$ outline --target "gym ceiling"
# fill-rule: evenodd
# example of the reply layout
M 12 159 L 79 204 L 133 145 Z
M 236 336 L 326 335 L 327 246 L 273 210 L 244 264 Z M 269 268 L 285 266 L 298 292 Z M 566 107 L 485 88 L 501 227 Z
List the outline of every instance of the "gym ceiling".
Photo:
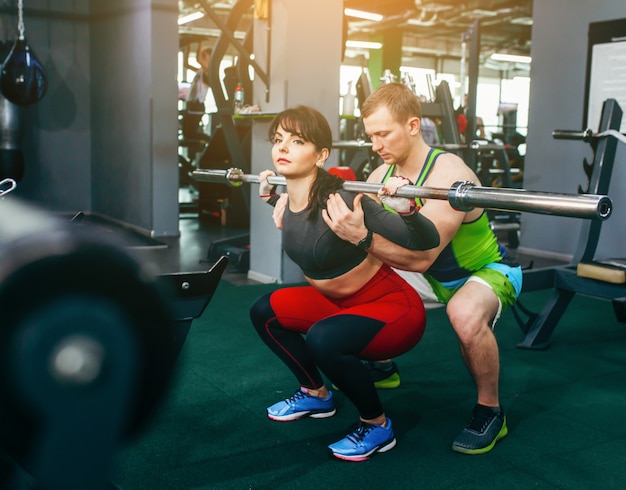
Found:
M 403 29 L 403 63 L 410 63 L 411 59 L 427 57 L 461 59 L 463 36 L 476 19 L 480 19 L 481 53 L 481 63 L 491 63 L 493 68 L 497 68 L 489 58 L 491 54 L 498 52 L 526 56 L 530 55 L 532 20 L 532 0 L 344 0 L 344 7 L 383 15 L 382 21 L 371 21 L 346 16 L 348 39 L 358 41 L 367 41 L 386 29 Z M 199 20 L 180 26 L 181 43 L 185 44 L 200 35 L 204 37 L 206 43 L 213 44 L 210 38 L 219 36 L 219 31 L 208 15 Z M 225 19 L 237 0 L 179 0 L 179 7 L 181 16 L 202 9 L 201 3 L 209 6 L 220 18 Z M 364 56 L 362 51 L 347 49 L 346 58 Z

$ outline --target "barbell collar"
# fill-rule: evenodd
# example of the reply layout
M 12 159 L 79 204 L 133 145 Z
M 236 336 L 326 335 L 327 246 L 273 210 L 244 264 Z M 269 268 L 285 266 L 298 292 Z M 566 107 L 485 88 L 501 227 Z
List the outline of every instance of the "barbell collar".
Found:
M 458 181 L 449 189 L 420 186 L 406 186 L 399 188 L 396 193 L 398 197 L 448 200 L 455 209 L 466 211 L 477 208 L 550 215 L 605 221 L 610 217 L 612 210 L 612 201 L 608 196 L 589 194 L 563 194 L 506 188 L 480 187 L 469 181 Z M 260 183 L 257 175 L 244 174 L 238 169 L 221 170 L 199 169 L 193 172 L 194 179 L 203 182 L 231 183 L 233 181 L 240 183 Z M 344 181 L 343 189 L 350 192 L 376 194 L 383 184 L 370 182 L 352 181 Z M 287 185 L 284 176 L 270 176 L 267 182 L 272 185 Z
M 456 181 L 451 187 L 448 192 L 447 198 L 451 206 L 455 209 L 465 212 L 469 212 L 474 208 L 467 203 L 472 199 L 467 197 L 468 191 L 476 187 L 475 183 L 470 181 Z

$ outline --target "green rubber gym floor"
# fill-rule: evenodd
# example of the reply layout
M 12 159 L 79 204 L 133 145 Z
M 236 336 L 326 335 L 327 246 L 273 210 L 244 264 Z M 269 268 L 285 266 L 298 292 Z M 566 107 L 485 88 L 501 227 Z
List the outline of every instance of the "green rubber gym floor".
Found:
M 475 401 L 475 388 L 461 360 L 455 337 L 442 308 L 429 311 L 427 330 L 419 346 L 398 359 L 402 383 L 398 389 L 380 391 L 387 414 L 393 421 L 398 443 L 396 448 L 362 463 L 349 463 L 331 459 L 325 446 L 343 437 L 357 417 L 354 407 L 338 392 L 338 415 L 328 419 L 306 419 L 286 424 L 267 420 L 264 408 L 296 391 L 297 385 L 288 371 L 259 340 L 248 319 L 248 307 L 257 296 L 277 286 L 259 285 L 236 285 L 223 280 L 206 312 L 194 322 L 180 359 L 176 382 L 169 397 L 145 433 L 121 451 L 115 480 L 123 489 L 368 489 L 372 488 L 471 489 L 524 489 L 623 488 L 626 481 L 626 325 L 618 323 L 609 302 L 576 296 L 553 333 L 551 347 L 544 351 L 520 350 L 516 346 L 524 337 L 511 312 L 506 312 L 495 329 L 501 351 L 501 400 L 508 417 L 509 434 L 488 454 L 476 456 L 459 455 L 451 450 L 451 442 L 463 427 Z M 522 294 L 523 305 L 537 312 L 548 296 L 548 290 Z

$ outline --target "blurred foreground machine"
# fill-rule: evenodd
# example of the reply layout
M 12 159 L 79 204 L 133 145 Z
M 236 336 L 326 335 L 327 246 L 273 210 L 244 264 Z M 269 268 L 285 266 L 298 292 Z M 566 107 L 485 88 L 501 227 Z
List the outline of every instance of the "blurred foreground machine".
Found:
M 227 258 L 220 258 L 209 271 L 163 275 L 151 274 L 149 267 L 130 256 L 126 250 L 89 231 L 12 200 L 4 200 L 0 205 L 0 386 L 2 397 L 0 408 L 0 453 L 5 464 L 0 468 L 0 488 L 87 489 L 116 488 L 112 482 L 114 453 L 120 444 L 140 432 L 168 391 L 177 358 L 193 319 L 199 317 L 213 296 L 227 263 Z M 35 487 L 24 487 L 24 473 Z

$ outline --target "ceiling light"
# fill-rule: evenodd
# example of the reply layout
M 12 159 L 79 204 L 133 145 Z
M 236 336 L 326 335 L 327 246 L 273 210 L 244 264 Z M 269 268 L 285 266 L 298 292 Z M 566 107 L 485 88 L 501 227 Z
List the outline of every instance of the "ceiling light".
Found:
M 520 17 L 510 20 L 511 25 L 512 24 L 513 24 L 529 26 L 533 25 L 533 21 L 532 17 Z
M 495 61 L 501 61 L 519 63 L 530 63 L 532 58 L 530 56 L 526 56 L 507 54 L 499 53 L 495 53 L 490 56 L 490 58 Z
M 419 9 L 422 11 L 431 12 L 429 13 L 439 12 L 452 9 L 455 7 L 452 5 L 448 5 L 430 4 L 426 4 L 424 5 L 419 5 Z
M 207 28 L 192 27 L 188 26 L 184 26 L 179 28 L 179 34 L 210 37 L 211 38 L 217 38 L 223 32 L 219 29 L 215 28 L 211 29 Z M 246 37 L 246 32 L 242 31 L 236 31 L 232 34 L 234 34 L 235 39 L 244 40 Z
M 498 15 L 498 12 L 497 12 L 490 10 L 479 9 L 476 9 L 467 11 L 461 13 L 462 16 L 467 17 L 479 18 L 484 17 L 493 17 Z
M 346 47 L 353 48 L 376 49 L 381 49 L 383 45 L 379 42 L 356 41 L 353 41 L 349 40 L 345 43 Z
M 201 11 L 197 11 L 192 13 L 182 16 L 178 18 L 178 25 L 182 25 L 199 19 L 205 16 L 205 13 Z
M 345 8 L 344 13 L 346 16 L 358 18 L 366 20 L 377 21 L 377 22 L 383 20 L 383 15 L 353 9 Z

